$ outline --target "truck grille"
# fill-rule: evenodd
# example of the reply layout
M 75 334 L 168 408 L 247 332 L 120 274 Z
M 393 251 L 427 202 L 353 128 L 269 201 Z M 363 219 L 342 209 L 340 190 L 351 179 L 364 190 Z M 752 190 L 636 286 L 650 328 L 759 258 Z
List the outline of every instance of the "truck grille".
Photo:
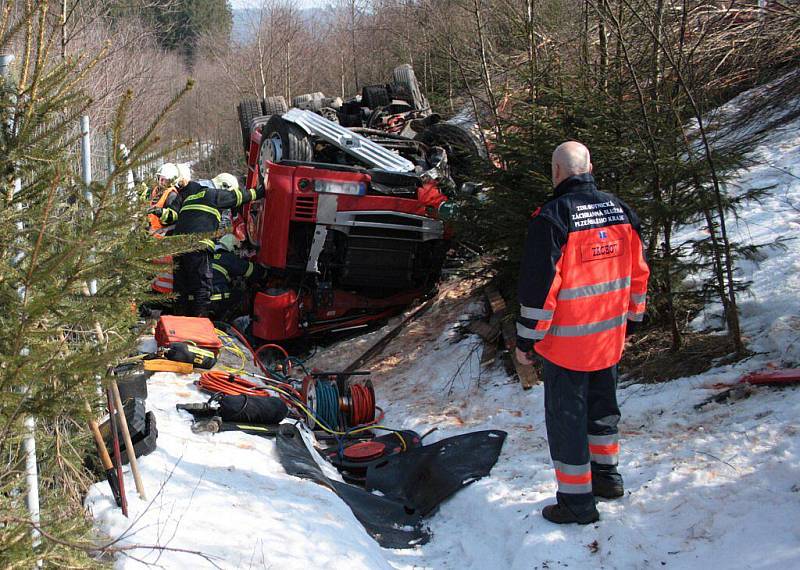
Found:
M 317 195 L 311 195 L 309 196 L 295 196 L 294 213 L 294 218 L 302 220 L 312 220 L 316 217 Z

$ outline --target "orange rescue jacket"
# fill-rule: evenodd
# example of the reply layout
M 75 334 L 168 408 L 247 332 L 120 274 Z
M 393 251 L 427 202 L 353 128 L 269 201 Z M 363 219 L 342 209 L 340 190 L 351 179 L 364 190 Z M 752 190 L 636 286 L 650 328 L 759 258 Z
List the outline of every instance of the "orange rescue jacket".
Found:
M 640 321 L 644 315 L 649 269 L 645 261 L 638 218 L 626 204 L 614 196 L 597 190 L 591 173 L 567 178 L 556 189 L 554 198 L 534 214 L 529 225 L 519 284 L 520 317 L 517 322 L 517 347 L 526 352 L 532 348 L 544 358 L 564 368 L 579 371 L 594 371 L 610 367 L 619 361 L 623 350 L 627 320 Z

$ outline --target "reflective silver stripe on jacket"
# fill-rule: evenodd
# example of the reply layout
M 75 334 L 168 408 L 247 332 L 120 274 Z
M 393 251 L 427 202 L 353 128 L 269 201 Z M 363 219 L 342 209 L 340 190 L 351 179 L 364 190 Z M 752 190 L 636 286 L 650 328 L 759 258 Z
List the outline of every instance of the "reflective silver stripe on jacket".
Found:
M 639 304 L 645 302 L 646 298 L 646 293 L 642 293 L 644 294 L 631 294 L 630 299 L 631 297 L 631 302 L 635 304 Z
M 517 322 L 516 327 L 518 336 L 531 340 L 539 340 L 543 339 L 547 331 L 543 330 L 540 331 L 529 328 Z
M 644 313 L 645 312 L 638 313 L 630 311 L 627 314 L 627 319 L 631 321 L 638 322 L 639 322 L 643 321 Z
M 607 282 L 584 286 L 565 289 L 561 290 L 558 295 L 558 300 L 570 300 L 584 297 L 588 297 L 619 290 L 624 289 L 630 286 L 630 277 L 623 278 Z
M 538 320 L 551 320 L 553 316 L 553 311 L 549 310 L 545 310 L 541 309 L 528 307 L 520 304 L 520 313 L 521 317 L 529 319 Z
M 611 330 L 624 324 L 628 315 L 624 314 L 613 318 L 602 321 L 580 325 L 554 325 L 547 331 L 549 335 L 564 337 L 579 337 L 606 331 Z

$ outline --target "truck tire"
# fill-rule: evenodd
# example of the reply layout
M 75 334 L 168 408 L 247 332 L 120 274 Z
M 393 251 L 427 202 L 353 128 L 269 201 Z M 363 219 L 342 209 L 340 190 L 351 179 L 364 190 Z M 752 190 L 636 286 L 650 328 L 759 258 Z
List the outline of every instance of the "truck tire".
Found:
M 421 111 L 425 114 L 430 114 L 430 104 L 420 88 L 419 83 L 415 75 L 413 68 L 410 64 L 404 64 L 397 67 L 393 70 L 393 83 L 407 90 L 411 95 L 413 105 L 416 110 Z
M 288 111 L 288 107 L 285 98 L 282 96 L 275 96 L 271 97 L 268 97 L 261 102 L 261 107 L 264 115 L 268 116 L 275 115 L 281 115 Z
M 255 99 L 248 99 L 240 102 L 237 106 L 237 110 L 239 118 L 242 135 L 244 151 L 247 153 L 249 149 L 251 129 L 251 124 L 253 119 L 262 115 L 261 103 Z
M 321 110 L 323 106 L 323 100 L 326 98 L 322 92 L 315 92 L 313 93 L 298 95 L 292 99 L 292 107 L 304 109 L 317 112 Z
M 262 128 L 262 139 L 259 154 L 259 169 L 263 176 L 268 170 L 268 162 L 276 163 L 285 160 L 311 162 L 313 158 L 313 149 L 308 134 L 298 126 L 277 115 L 273 115 Z
M 370 86 L 364 86 L 362 89 L 362 105 L 372 110 L 375 110 L 389 105 L 391 102 L 387 88 L 383 85 L 374 85 Z
M 465 182 L 478 164 L 484 160 L 484 155 L 482 143 L 473 133 L 455 124 L 444 122 L 431 125 L 414 138 L 430 146 L 440 146 L 446 150 L 454 181 L 459 184 Z

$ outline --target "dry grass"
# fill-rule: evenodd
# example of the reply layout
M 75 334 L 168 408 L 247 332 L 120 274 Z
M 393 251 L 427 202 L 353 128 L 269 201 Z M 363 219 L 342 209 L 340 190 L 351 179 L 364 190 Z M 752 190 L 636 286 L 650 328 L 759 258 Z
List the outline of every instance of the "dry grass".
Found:
M 630 383 L 657 383 L 702 373 L 715 366 L 734 361 L 735 357 L 731 343 L 725 335 L 689 332 L 684 333 L 682 348 L 675 352 L 671 352 L 671 337 L 669 331 L 661 329 L 651 329 L 631 338 L 620 365 L 621 371 Z

